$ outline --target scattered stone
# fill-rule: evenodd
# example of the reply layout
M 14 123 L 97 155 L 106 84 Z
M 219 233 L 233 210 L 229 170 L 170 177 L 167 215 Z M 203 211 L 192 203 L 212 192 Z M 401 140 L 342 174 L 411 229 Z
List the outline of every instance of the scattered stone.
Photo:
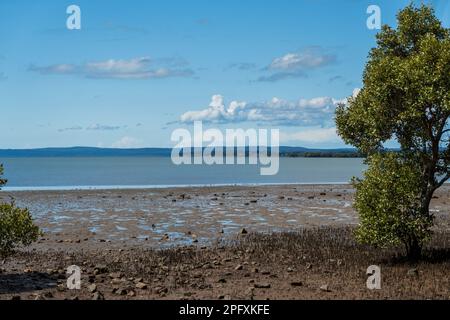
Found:
M 119 279 L 123 277 L 123 273 L 121 272 L 113 272 L 115 273 L 110 273 L 109 276 L 111 278 L 119 278 Z
M 129 290 L 127 294 L 127 296 L 131 297 L 135 297 L 136 295 L 135 291 L 133 290 Z
M 94 267 L 94 275 L 98 275 L 107 273 L 108 271 L 107 267 L 104 265 L 98 265 Z
M 235 267 L 235 269 L 236 271 L 243 270 L 243 266 L 241 265 L 239 265 Z
M 92 300 L 96 300 L 96 301 L 100 300 L 104 300 L 104 298 L 103 294 L 99 292 L 95 292 L 92 297 Z
M 410 269 L 407 272 L 407 274 L 408 276 L 412 276 L 417 277 L 419 274 L 418 269 L 414 268 Z
M 142 289 L 147 289 L 147 284 L 146 284 L 142 282 L 138 282 L 135 287 L 138 289 L 144 290 Z
M 164 235 L 161 239 L 160 241 L 168 241 L 170 238 L 168 234 L 164 234 Z
M 88 291 L 91 293 L 95 293 L 97 290 L 97 286 L 96 284 L 92 284 L 88 286 Z
M 127 294 L 127 291 L 125 289 L 121 288 L 117 289 L 116 289 L 114 293 L 118 295 L 119 295 L 123 296 Z
M 328 285 L 321 285 L 319 289 L 324 292 L 329 292 L 332 290 L 330 290 Z

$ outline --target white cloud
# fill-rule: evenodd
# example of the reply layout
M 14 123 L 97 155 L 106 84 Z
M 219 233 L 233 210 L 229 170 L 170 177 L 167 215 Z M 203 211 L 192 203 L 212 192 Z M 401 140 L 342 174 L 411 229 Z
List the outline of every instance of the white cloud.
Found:
M 320 128 L 308 129 L 301 131 L 293 133 L 285 133 L 281 132 L 280 137 L 281 142 L 290 142 L 313 143 L 322 143 L 326 142 L 341 141 L 336 131 L 336 127 L 330 128 Z
M 148 79 L 157 78 L 180 77 L 191 76 L 194 72 L 189 69 L 182 69 L 175 67 L 171 59 L 162 59 L 153 61 L 148 57 L 141 57 L 130 59 L 111 59 L 103 61 L 89 62 L 82 65 L 62 64 L 41 67 L 33 66 L 29 68 L 30 71 L 37 72 L 44 75 L 55 74 L 65 75 L 70 74 L 77 74 L 88 78 L 101 79 Z
M 324 49 L 319 47 L 310 47 L 298 52 L 294 52 L 288 53 L 280 57 L 275 58 L 265 69 L 272 74 L 261 76 L 257 81 L 266 82 L 273 82 L 290 78 L 307 77 L 307 72 L 311 70 L 326 66 L 336 61 L 335 55 L 326 53 Z
M 197 111 L 189 111 L 181 115 L 180 122 L 185 123 L 190 123 L 196 121 L 200 121 L 218 123 L 243 122 L 252 122 L 267 123 L 273 125 L 298 126 L 329 126 L 333 123 L 333 119 L 336 107 L 340 103 L 345 103 L 346 99 L 339 100 L 329 97 L 320 97 L 309 99 L 300 99 L 296 101 L 289 101 L 275 97 L 268 101 L 260 103 L 256 102 L 232 101 L 226 107 L 223 96 L 214 94 L 208 107 Z
M 328 63 L 332 60 L 332 56 L 314 54 L 312 51 L 305 51 L 307 52 L 293 53 L 289 53 L 281 57 L 274 59 L 270 65 L 269 68 L 273 70 L 290 70 L 300 68 L 316 68 L 324 65 Z
M 112 147 L 115 148 L 137 148 L 141 146 L 141 141 L 132 137 L 126 136 L 125 136 L 120 139 L 112 144 Z

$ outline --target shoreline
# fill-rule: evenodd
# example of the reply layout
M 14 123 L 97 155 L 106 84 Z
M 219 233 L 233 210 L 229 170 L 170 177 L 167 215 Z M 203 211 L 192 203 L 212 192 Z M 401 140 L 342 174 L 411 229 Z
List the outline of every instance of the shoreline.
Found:
M 123 189 L 56 190 L 0 191 L 0 201 L 5 202 L 14 200 L 19 207 L 24 207 L 29 209 L 37 225 L 46 233 L 44 247 L 76 250 L 81 247 L 88 249 L 108 244 L 120 247 L 137 245 L 149 248 L 164 248 L 183 245 L 204 245 L 214 243 L 218 238 L 223 239 L 235 236 L 244 229 L 249 232 L 260 232 L 267 233 L 295 231 L 302 228 L 354 226 L 358 224 L 358 216 L 352 207 L 354 194 L 354 190 L 350 184 L 292 184 L 270 185 L 182 187 L 173 188 Z M 450 231 L 450 222 L 447 215 L 450 210 L 450 186 L 444 186 L 438 192 L 432 204 L 432 209 L 443 228 Z
M 116 191 L 125 190 L 133 190 L 137 191 L 146 190 L 182 189 L 189 188 L 195 189 L 210 188 L 237 187 L 258 187 L 281 186 L 334 186 L 332 185 L 341 186 L 351 186 L 351 182 L 322 182 L 314 183 L 308 182 L 302 183 L 297 182 L 293 183 L 246 183 L 224 184 L 202 184 L 170 185 L 135 185 L 126 186 L 128 185 L 96 186 L 48 186 L 26 187 L 3 187 L 0 192 L 5 192 L 50 191 L 103 191 L 118 190 Z
M 15 200 L 18 206 L 29 208 L 37 225 L 44 231 L 44 235 L 30 247 L 18 251 L 16 255 L 0 266 L 0 299 L 48 300 L 73 299 L 87 300 L 110 299 L 129 300 L 144 299 L 237 299 L 242 300 L 287 299 L 449 299 L 449 259 L 439 260 L 447 254 L 450 241 L 450 186 L 445 186 L 438 191 L 432 205 L 436 218 L 436 232 L 427 252 L 430 260 L 412 266 L 395 258 L 402 254 L 402 249 L 376 249 L 355 243 L 352 231 L 359 221 L 352 205 L 354 191 L 350 185 L 297 185 L 227 186 L 223 187 L 121 190 L 36 191 L 0 192 L 0 201 Z M 380 265 L 383 271 L 383 290 L 370 291 L 365 287 L 367 266 Z M 72 265 L 80 266 L 82 273 L 82 290 L 68 290 L 66 270 Z

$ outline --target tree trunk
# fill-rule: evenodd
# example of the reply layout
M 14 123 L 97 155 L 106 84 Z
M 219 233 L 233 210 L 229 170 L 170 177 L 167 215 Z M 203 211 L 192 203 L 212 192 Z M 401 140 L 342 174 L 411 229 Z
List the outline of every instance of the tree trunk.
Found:
M 418 238 L 413 237 L 413 239 L 412 237 L 407 245 L 406 244 L 407 256 L 408 260 L 412 261 L 416 261 L 420 259 L 422 255 L 422 247 L 421 243 L 416 239 Z

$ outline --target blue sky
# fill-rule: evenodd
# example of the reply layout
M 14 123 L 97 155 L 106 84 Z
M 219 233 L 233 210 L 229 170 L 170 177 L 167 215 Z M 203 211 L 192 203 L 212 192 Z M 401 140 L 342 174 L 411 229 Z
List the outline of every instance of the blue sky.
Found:
M 205 127 L 224 128 L 280 128 L 283 145 L 332 148 L 343 146 L 335 131 L 332 117 L 335 104 L 350 96 L 361 84 L 361 77 L 368 51 L 374 46 L 376 30 L 366 28 L 367 6 L 377 4 L 381 9 L 383 23 L 395 25 L 395 13 L 411 1 L 317 0 L 285 0 L 161 1 L 83 0 L 61 1 L 1 0 L 0 5 L 0 106 L 2 125 L 0 148 L 29 148 L 55 146 L 152 147 L 166 147 L 174 145 L 169 139 L 173 130 L 180 127 L 191 128 L 194 120 L 204 120 Z M 81 8 L 82 30 L 67 30 L 66 25 L 66 8 L 73 3 Z M 447 27 L 450 21 L 450 6 L 446 0 L 424 1 L 431 3 Z

